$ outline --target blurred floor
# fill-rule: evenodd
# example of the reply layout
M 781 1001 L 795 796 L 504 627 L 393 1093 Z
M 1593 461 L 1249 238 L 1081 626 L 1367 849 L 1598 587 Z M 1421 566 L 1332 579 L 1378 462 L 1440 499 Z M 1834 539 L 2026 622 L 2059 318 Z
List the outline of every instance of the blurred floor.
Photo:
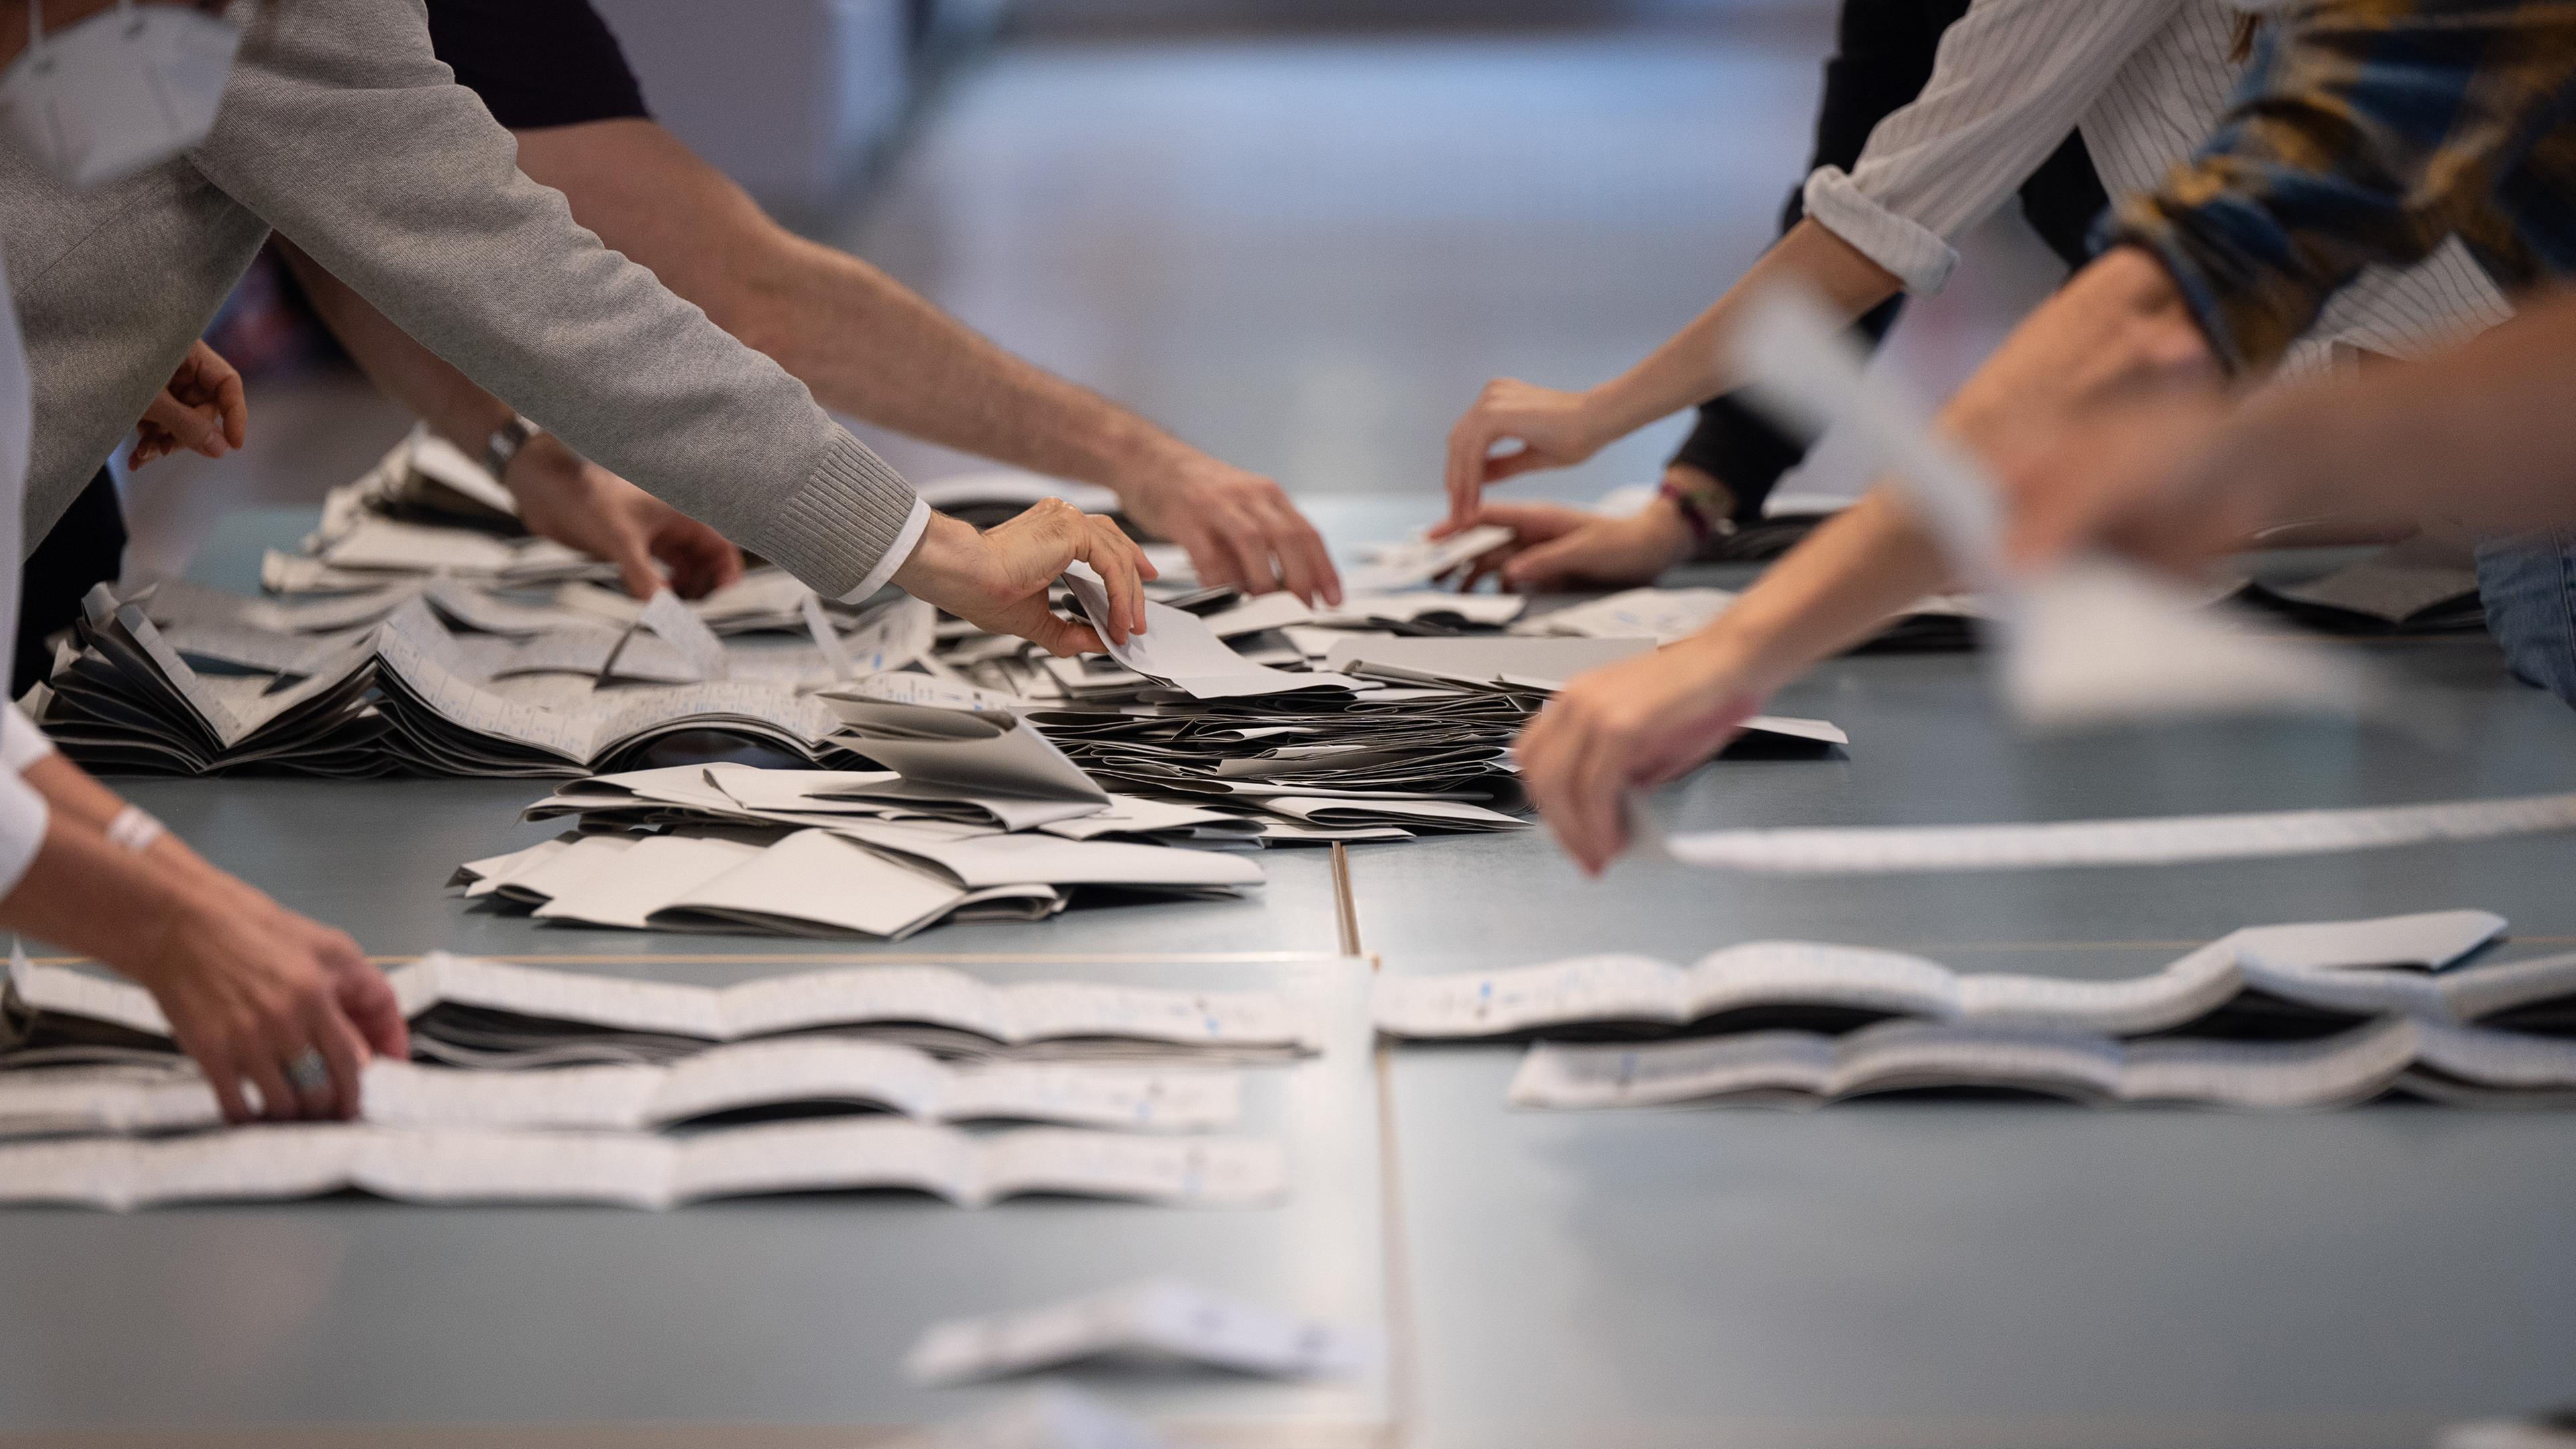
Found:
M 1715 297 L 1774 236 L 1779 203 L 1803 170 L 1830 7 L 1754 12 L 1731 26 L 1528 36 L 1067 43 L 1008 49 L 960 84 L 865 221 L 842 239 L 1008 346 L 1127 402 L 1215 452 L 1278 477 L 1299 494 L 1418 494 L 1429 518 L 1445 430 L 1489 375 L 1509 374 L 1564 387 L 1599 381 L 1628 365 Z M 1982 230 L 1951 289 L 1907 318 L 1890 358 L 1917 387 L 1945 392 L 2058 277 L 2061 269 L 2017 219 Z M 1526 493 L 1585 498 L 1656 475 L 1681 423 L 1632 438 L 1583 467 L 1520 485 Z M 872 435 L 902 467 L 931 475 L 970 464 L 952 453 Z M 1823 454 L 1800 486 L 1851 489 L 1854 468 Z
M 1020 42 L 957 77 L 867 211 L 835 236 L 1011 348 L 1133 405 L 1208 449 L 1279 478 L 1299 495 L 1365 495 L 1372 518 L 1429 520 L 1445 430 L 1487 377 L 1506 373 L 1565 387 L 1596 382 L 1630 363 L 1715 296 L 1772 237 L 1780 200 L 1801 171 L 1831 7 L 1792 4 L 1689 27 L 1585 33 Z M 351 379 L 265 382 L 254 390 L 254 446 L 234 460 L 165 462 L 134 480 L 135 568 L 175 568 L 212 518 L 238 504 L 307 500 L 358 472 L 401 432 L 402 417 Z M 2016 220 L 1981 230 L 1947 293 L 1908 314 L 1889 362 L 1926 392 L 1946 391 L 2058 277 L 2056 264 Z M 1632 438 L 1581 468 L 1515 485 L 1520 495 L 1583 498 L 1654 477 L 1680 423 Z M 956 454 L 868 432 L 900 468 L 927 477 L 976 465 Z M 1857 476 L 1830 445 L 1794 486 L 1848 491 Z

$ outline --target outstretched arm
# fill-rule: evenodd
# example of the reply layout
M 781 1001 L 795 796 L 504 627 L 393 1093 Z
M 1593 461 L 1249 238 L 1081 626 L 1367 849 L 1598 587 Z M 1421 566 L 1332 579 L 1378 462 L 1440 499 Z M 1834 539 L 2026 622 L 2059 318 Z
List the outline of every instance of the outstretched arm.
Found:
M 1588 870 L 1599 871 L 1627 845 L 1620 800 L 1629 789 L 1660 784 L 1702 763 L 1766 697 L 1817 661 L 1859 642 L 1893 613 L 1951 577 L 1926 532 L 1883 486 L 1794 549 L 1700 634 L 1667 648 L 1579 677 L 1559 693 L 1518 744 L 1524 782 L 1562 844 Z M 2155 261 L 2135 248 L 2120 248 L 2091 265 L 2032 315 L 1942 411 L 1942 430 L 1986 456 L 2023 450 L 2080 411 L 2126 390 L 2157 383 L 2215 387 L 2216 368 L 2172 281 Z
M 616 564 L 627 590 L 646 599 L 663 583 L 656 561 L 670 568 L 672 585 L 685 596 L 697 598 L 740 577 L 743 567 L 741 552 L 719 533 L 582 457 L 551 434 L 541 434 L 515 453 L 499 479 L 519 504 L 522 518 L 533 531 Z M 280 242 L 281 250 L 319 315 L 368 376 L 470 457 L 480 457 L 491 434 L 515 417 L 515 411 L 402 331 L 362 297 L 291 243 Z
M 824 406 L 906 434 L 1043 473 L 1110 487 L 1140 524 L 1187 547 L 1204 580 L 1339 600 L 1338 581 L 1322 542 L 1274 482 L 1204 454 L 1130 411 L 1004 351 L 860 258 L 794 235 L 769 217 L 741 189 L 649 119 L 618 119 L 520 132 L 519 165 L 531 178 L 564 192 L 576 219 L 805 383 Z
M 2565 407 L 2565 378 L 2576 361 L 2576 297 L 2560 295 L 2443 356 L 2423 363 L 2377 367 L 2265 391 L 2234 408 L 2206 396 L 2163 397 L 2095 415 L 2014 471 L 2009 487 L 2015 555 L 2037 563 L 2092 544 L 2113 547 L 2166 566 L 2188 569 L 2265 527 L 2332 512 L 2392 517 L 2440 515 L 2481 534 L 2576 526 L 2576 415 Z
M 88 953 L 150 989 L 182 1048 L 198 1061 L 228 1118 L 252 1116 L 244 1083 L 256 1087 L 263 1117 L 350 1117 L 359 1106 L 359 1073 L 368 1055 L 406 1056 L 406 1030 L 391 987 L 348 936 L 298 915 L 208 863 L 146 817 L 128 815 L 127 804 L 53 750 L 39 730 L 12 707 L 0 704 L 0 924 Z M 328 1069 L 324 1082 L 298 1082 L 292 1068 L 310 1052 Z

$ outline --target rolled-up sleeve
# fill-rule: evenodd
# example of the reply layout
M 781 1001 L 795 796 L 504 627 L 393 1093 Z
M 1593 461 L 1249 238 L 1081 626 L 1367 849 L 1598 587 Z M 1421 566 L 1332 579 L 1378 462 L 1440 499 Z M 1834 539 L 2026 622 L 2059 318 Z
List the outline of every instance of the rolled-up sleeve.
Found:
M 1996 211 L 2055 150 L 2145 40 L 2173 18 L 2177 0 L 1979 0 L 1942 35 L 1933 75 L 1915 100 L 1881 120 L 1853 168 L 1820 167 L 1806 182 L 1807 214 L 1921 295 L 1939 291 L 1959 261 L 1951 240 Z
M 2498 195 L 2531 143 L 2534 125 L 2565 104 L 2576 61 L 2576 23 L 2563 7 L 2504 0 L 2411 7 L 2386 0 L 2314 0 L 2269 27 L 2233 102 L 2210 138 L 2154 191 L 2119 206 L 2106 240 L 2145 248 L 2160 260 L 2224 366 L 2240 374 L 2267 370 L 2316 322 L 2331 300 L 2370 266 L 2407 267 L 2423 261 L 2455 233 L 2494 277 L 2509 288 L 2530 283 L 2539 273 Z

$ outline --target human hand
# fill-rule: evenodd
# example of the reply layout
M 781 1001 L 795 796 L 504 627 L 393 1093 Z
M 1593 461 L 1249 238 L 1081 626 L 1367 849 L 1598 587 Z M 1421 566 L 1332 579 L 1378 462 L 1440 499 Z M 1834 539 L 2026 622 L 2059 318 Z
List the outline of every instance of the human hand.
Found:
M 501 480 L 519 504 L 522 521 L 535 533 L 615 564 L 625 589 L 635 598 L 648 599 L 665 584 L 656 560 L 670 569 L 670 586 L 684 598 L 698 598 L 739 579 L 745 570 L 740 550 L 717 531 L 579 455 L 549 433 L 532 436 L 512 458 Z
M 149 960 L 114 963 L 150 989 L 168 1019 L 178 1045 L 199 1064 L 228 1121 L 353 1117 L 360 1106 L 360 1072 L 371 1053 L 401 1059 L 408 1056 L 408 1038 L 398 1002 L 384 976 L 346 935 L 287 910 L 242 882 L 225 877 L 189 886 L 185 905 Z M 327 1081 L 305 1090 L 292 1081 L 293 1066 L 310 1052 L 327 1067 Z M 246 1080 L 258 1089 L 260 1110 L 254 1114 L 242 1086 Z
M 1341 583 L 1323 541 L 1275 481 L 1189 449 L 1176 463 L 1152 474 L 1121 480 L 1119 494 L 1130 517 L 1149 532 L 1183 546 L 1204 585 L 1230 585 L 1255 595 L 1284 587 L 1304 601 L 1338 605 L 1342 599 Z
M 2215 394 L 2195 393 L 2095 410 L 2006 461 L 2001 469 L 2010 560 L 2025 568 L 2040 568 L 2087 548 L 2105 548 L 2180 572 L 2190 572 L 2212 555 L 2241 545 L 2260 528 L 2295 513 L 2299 507 L 2285 467 L 2244 466 L 2221 447 L 2230 408 Z
M 1476 511 L 1483 487 L 1527 471 L 1580 464 L 1610 440 L 1597 419 L 1591 394 L 1548 389 L 1507 377 L 1491 380 L 1449 433 L 1445 479 L 1452 523 L 1462 523 Z M 1520 449 L 1495 456 L 1492 447 L 1507 439 L 1519 441 Z
M 1072 562 L 1087 563 L 1102 580 L 1111 608 L 1107 624 L 1112 641 L 1123 643 L 1146 628 L 1141 582 L 1157 575 L 1141 548 L 1107 517 L 1085 514 L 1059 499 L 1047 499 L 999 526 L 980 532 L 956 519 L 934 513 L 914 551 L 892 577 L 896 587 L 984 629 L 1030 639 L 1060 658 L 1105 648 L 1092 626 L 1056 614 L 1049 608 L 1048 589 Z
M 1715 754 L 1757 710 L 1768 689 L 1737 663 L 1723 640 L 1705 634 L 1580 675 L 1566 685 L 1523 733 L 1515 748 L 1522 782 L 1560 844 L 1587 874 L 1599 874 L 1628 844 L 1624 802 L 1630 791 L 1673 781 Z
M 1592 587 L 1627 587 L 1648 584 L 1691 552 L 1693 536 L 1674 502 L 1658 497 L 1645 511 L 1630 517 L 1610 517 L 1558 504 L 1485 505 L 1466 526 L 1496 524 L 1512 529 L 1514 540 L 1477 560 L 1462 586 L 1471 590 L 1487 574 L 1497 575 L 1508 590 L 1543 592 Z M 1457 530 L 1457 526 L 1445 524 L 1433 531 L 1436 537 Z
M 247 408 L 241 377 L 229 362 L 202 340 L 195 342 L 164 390 L 156 397 L 137 426 L 137 441 L 127 461 L 128 469 L 138 469 L 183 448 L 210 458 L 221 458 L 246 442 Z

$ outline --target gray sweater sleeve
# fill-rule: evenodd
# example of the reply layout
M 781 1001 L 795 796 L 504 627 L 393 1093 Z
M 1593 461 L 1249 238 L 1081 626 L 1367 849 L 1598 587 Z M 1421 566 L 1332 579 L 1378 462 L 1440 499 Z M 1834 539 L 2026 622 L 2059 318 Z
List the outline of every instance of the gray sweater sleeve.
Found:
M 795 377 L 737 341 L 574 221 L 563 198 L 517 172 L 515 141 L 432 54 L 420 0 L 333 0 L 265 7 L 252 25 L 214 133 L 190 158 L 200 174 L 304 250 L 449 363 L 584 454 L 785 567 L 826 596 L 839 596 L 880 571 L 917 504 L 912 487 L 830 418 Z

